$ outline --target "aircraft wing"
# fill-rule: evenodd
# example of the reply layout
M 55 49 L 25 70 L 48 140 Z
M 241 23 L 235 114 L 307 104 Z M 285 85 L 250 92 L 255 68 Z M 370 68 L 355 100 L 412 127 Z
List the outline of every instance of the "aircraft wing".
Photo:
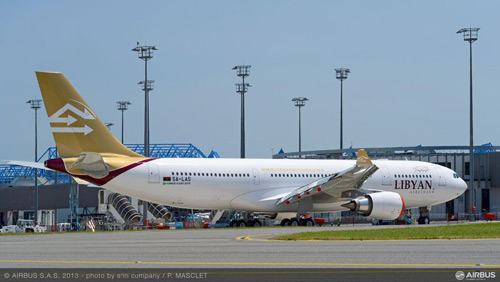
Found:
M 355 195 L 359 193 L 357 190 L 362 187 L 366 179 L 378 170 L 378 167 L 372 163 L 364 149 L 360 149 L 358 152 L 356 164 L 352 167 L 343 171 L 318 180 L 309 184 L 298 188 L 279 199 L 276 205 L 289 204 L 297 203 L 304 199 L 311 197 L 319 197 L 327 195 L 327 198 L 336 200 L 340 200 L 343 198 L 353 198 L 353 194 Z

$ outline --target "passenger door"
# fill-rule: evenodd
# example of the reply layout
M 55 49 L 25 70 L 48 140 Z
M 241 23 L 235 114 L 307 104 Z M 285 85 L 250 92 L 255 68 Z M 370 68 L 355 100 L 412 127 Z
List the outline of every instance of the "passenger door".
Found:
M 253 169 L 253 179 L 254 185 L 259 185 L 260 183 L 260 181 L 258 169 L 254 168 Z
M 386 167 L 381 167 L 379 168 L 382 176 L 382 185 L 387 186 L 393 185 L 392 184 L 392 180 L 389 169 Z
M 148 182 L 151 183 L 159 183 L 160 181 L 160 176 L 159 169 L 157 164 L 153 162 L 148 162 L 149 179 Z
M 439 182 L 439 186 L 446 186 L 446 178 L 444 174 L 442 169 L 438 167 L 436 167 L 436 169 L 438 176 Z

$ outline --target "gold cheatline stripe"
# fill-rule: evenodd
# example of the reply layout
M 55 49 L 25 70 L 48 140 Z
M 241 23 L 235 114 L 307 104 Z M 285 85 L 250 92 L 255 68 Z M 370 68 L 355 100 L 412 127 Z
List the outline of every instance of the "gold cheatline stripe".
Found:
M 58 264 L 56 263 L 65 264 L 123 264 L 154 265 L 261 265 L 284 266 L 387 266 L 411 266 L 434 267 L 476 267 L 479 265 L 473 264 L 401 264 L 393 264 L 371 263 L 316 263 L 272 262 L 145 262 L 137 261 L 139 262 L 125 261 L 70 261 L 48 260 L 0 260 L 0 263 L 45 263 Z M 481 265 L 481 267 L 500 267 L 500 265 Z

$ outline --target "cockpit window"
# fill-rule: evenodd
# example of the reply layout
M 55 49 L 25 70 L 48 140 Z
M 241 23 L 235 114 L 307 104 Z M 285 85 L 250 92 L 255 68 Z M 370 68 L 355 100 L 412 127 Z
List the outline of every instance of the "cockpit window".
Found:
M 455 178 L 460 178 L 458 174 L 456 173 L 454 173 L 453 176 Z

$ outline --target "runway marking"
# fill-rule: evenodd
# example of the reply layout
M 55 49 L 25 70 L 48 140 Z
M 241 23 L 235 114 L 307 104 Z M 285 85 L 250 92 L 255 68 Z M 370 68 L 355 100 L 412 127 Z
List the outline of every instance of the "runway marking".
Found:
M 234 238 L 237 240 L 258 241 L 265 242 L 324 242 L 322 243 L 329 242 L 334 242 L 357 241 L 373 241 L 377 242 L 388 241 L 403 241 L 403 239 L 392 239 L 376 240 L 362 239 L 364 240 L 357 239 L 349 240 L 345 239 L 327 240 L 308 239 L 292 240 L 285 240 L 269 239 L 271 238 L 265 239 L 255 238 L 253 237 L 272 236 L 278 236 L 281 234 L 257 234 L 255 235 L 242 236 Z M 469 240 L 467 241 L 474 240 L 500 240 L 500 238 L 458 238 L 456 239 L 412 239 L 412 241 L 456 241 Z
M 271 241 L 280 241 L 282 240 L 264 239 L 258 239 L 253 237 L 269 236 L 274 235 L 278 235 L 276 234 L 255 234 L 257 235 L 245 236 L 241 236 L 234 239 L 238 240 L 242 240 L 255 241 L 262 241 L 266 242 Z
M 480 265 L 476 264 L 425 264 L 423 263 L 409 264 L 400 263 L 402 264 L 376 263 L 308 263 L 286 262 L 157 262 L 153 261 L 149 262 L 136 261 L 74 261 L 52 260 L 0 260 L 0 263 L 36 263 L 59 264 L 109 264 L 140 265 L 232 265 L 251 266 L 249 265 L 258 266 L 367 266 L 390 267 L 479 267 L 500 267 L 500 264 L 495 265 L 483 264 Z

